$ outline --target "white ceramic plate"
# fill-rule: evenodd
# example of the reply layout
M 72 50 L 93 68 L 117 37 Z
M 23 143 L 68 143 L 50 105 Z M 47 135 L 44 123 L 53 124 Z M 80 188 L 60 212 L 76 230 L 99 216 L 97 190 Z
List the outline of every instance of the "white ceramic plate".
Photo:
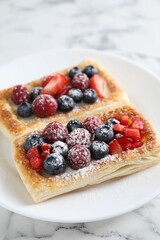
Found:
M 1 135 L 0 137 L 0 205 L 10 210 L 23 215 L 38 219 L 50 221 L 63 222 L 85 222 L 106 219 L 120 215 L 135 209 L 141 206 L 160 193 L 160 165 L 136 174 L 120 179 L 107 182 L 55 198 L 37 205 L 33 203 L 22 182 L 16 170 L 12 161 L 10 145 Z M 132 102 L 151 122 L 158 134 L 159 128 L 159 124 L 160 114 L 159 110 L 160 94 L 160 81 L 155 75 L 132 62 L 126 59 L 109 54 L 95 51 L 85 50 L 52 50 L 26 57 L 0 68 L 0 88 L 4 88 L 19 83 L 23 83 L 39 77 L 64 68 L 70 65 L 75 64 L 86 58 L 92 58 L 102 65 L 114 75 L 126 91 Z

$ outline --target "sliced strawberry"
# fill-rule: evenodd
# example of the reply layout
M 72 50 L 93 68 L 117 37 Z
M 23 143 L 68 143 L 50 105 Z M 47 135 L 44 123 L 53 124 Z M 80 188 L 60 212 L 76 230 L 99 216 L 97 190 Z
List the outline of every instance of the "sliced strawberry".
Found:
M 51 150 L 52 146 L 50 145 L 52 144 L 44 143 L 40 145 L 40 147 L 42 151 Z
M 54 77 L 50 75 L 48 76 L 43 78 L 42 83 L 41 81 L 41 86 L 44 88 L 49 82 L 49 81 Z
M 100 76 L 101 75 L 96 74 L 92 76 L 90 80 L 90 87 L 94 89 L 97 93 L 100 98 L 106 98 L 107 96 L 107 85 L 105 79 Z
M 30 163 L 33 169 L 36 170 L 41 170 L 42 168 L 43 161 L 42 160 L 40 157 L 34 157 L 30 159 Z
M 139 141 L 131 144 L 133 145 L 131 147 L 132 149 L 140 147 L 144 144 L 143 143 L 142 141 Z
M 40 158 L 41 158 L 43 162 L 47 156 L 50 155 L 50 150 L 46 150 L 44 151 L 40 154 Z
M 116 154 L 121 152 L 122 151 L 122 147 L 121 146 L 117 140 L 118 139 L 116 139 L 112 140 L 109 144 L 109 150 L 111 154 Z
M 142 120 L 137 116 L 133 119 L 133 121 L 130 127 L 133 128 L 134 128 L 138 129 L 143 130 L 143 126 L 144 128 Z
M 39 157 L 40 156 L 39 153 L 37 146 L 36 146 L 32 147 L 32 148 L 28 150 L 27 154 L 27 158 L 30 159 L 35 157 Z
M 120 121 L 122 125 L 127 126 L 129 126 L 129 119 L 128 115 L 123 115 Z
M 51 94 L 51 95 L 60 93 L 62 91 L 63 87 L 67 85 L 69 81 L 69 80 L 65 75 L 57 73 L 56 75 L 52 76 L 51 80 L 48 83 L 41 92 L 43 94 Z
M 120 124 L 115 124 L 114 127 L 114 129 L 116 132 L 123 133 L 125 129 L 125 126 L 124 126 Z
M 135 142 L 140 141 L 141 138 L 139 129 L 129 128 L 125 128 L 124 135 L 128 138 L 134 139 L 132 140 Z
M 122 150 L 124 150 L 131 149 L 132 145 L 132 140 L 128 138 L 124 137 L 126 136 L 120 136 L 122 137 L 118 137 L 117 139 L 119 143 L 122 148 Z
M 55 98 L 57 99 L 62 96 L 65 95 L 67 95 L 70 89 L 72 89 L 72 86 L 68 85 L 64 86 L 64 87 L 61 91 L 60 93 L 54 95 Z
M 144 141 L 146 134 L 145 136 L 145 131 L 144 130 L 140 130 L 140 132 L 141 140 Z

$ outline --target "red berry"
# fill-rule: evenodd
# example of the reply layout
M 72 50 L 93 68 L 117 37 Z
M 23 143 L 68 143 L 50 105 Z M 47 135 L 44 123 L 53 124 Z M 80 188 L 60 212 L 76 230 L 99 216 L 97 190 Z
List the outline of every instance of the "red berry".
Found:
M 46 150 L 44 151 L 40 154 L 40 158 L 41 158 L 43 162 L 47 156 L 50 155 L 50 150 Z
M 118 141 L 116 140 L 118 139 L 113 139 L 109 144 L 109 150 L 111 154 L 116 154 L 122 152 L 122 148 Z
M 68 159 L 67 159 L 69 164 L 71 167 L 71 168 L 75 169 L 79 169 L 85 167 L 89 165 L 91 160 L 91 156 L 90 152 L 86 146 L 78 145 L 76 145 L 70 149 L 68 155 Z
M 41 86 L 44 88 L 49 82 L 51 80 L 53 76 L 49 75 L 49 76 L 44 77 L 41 83 Z
M 56 75 L 52 76 L 52 77 L 41 92 L 43 94 L 51 94 L 51 95 L 59 93 L 62 91 L 63 87 L 67 85 L 69 81 L 69 80 L 65 75 L 58 73 Z
M 54 115 L 57 110 L 58 105 L 57 104 L 56 100 L 51 96 L 46 94 L 41 94 L 43 95 L 39 95 L 33 102 L 32 107 L 33 105 L 33 110 L 36 116 L 41 118 L 48 117 Z
M 114 127 L 113 127 L 116 132 L 123 133 L 125 129 L 125 126 L 124 126 L 120 124 L 115 124 Z
M 65 139 L 66 139 L 68 135 L 68 131 L 67 128 L 60 123 L 55 121 L 56 122 L 52 122 L 47 125 L 43 132 L 43 134 L 42 134 L 46 142 L 51 143 L 52 143 L 59 140 L 60 141 L 65 141 Z
M 72 80 L 72 84 L 74 88 L 78 88 L 82 90 L 85 90 L 89 87 L 90 81 L 86 74 L 82 73 L 79 73 L 75 74 L 75 75 Z
M 143 130 L 143 126 L 144 128 L 142 120 L 137 116 L 133 119 L 133 121 L 130 127 L 133 128 L 134 128 L 138 129 Z
M 132 149 L 140 147 L 144 144 L 143 143 L 142 141 L 139 141 L 131 144 L 133 145 L 131 147 Z
M 135 142 L 140 141 L 141 138 L 139 129 L 129 128 L 125 128 L 124 135 L 129 138 L 130 138 Z
M 50 145 L 52 144 L 44 143 L 40 145 L 40 147 L 42 151 L 51 150 L 52 146 Z
M 79 145 L 84 145 L 88 147 L 90 146 L 91 140 L 91 134 L 86 129 L 82 128 L 77 128 L 73 130 L 68 136 L 66 140 L 66 144 L 67 143 L 69 147 L 72 147 L 78 144 Z
M 18 85 L 14 87 L 11 97 L 12 101 L 17 105 L 21 104 L 19 103 L 27 102 L 29 97 L 29 93 L 26 87 L 21 85 Z
M 103 123 L 100 118 L 92 116 L 91 117 L 87 117 L 84 122 L 83 124 L 84 128 L 88 130 L 91 134 L 94 134 L 96 130 L 99 126 L 103 125 Z
M 40 157 L 34 157 L 30 159 L 30 163 L 33 169 L 36 170 L 41 170 L 42 168 L 43 161 L 42 160 Z
M 90 80 L 90 87 L 94 89 L 97 93 L 100 98 L 106 98 L 107 96 L 107 85 L 105 79 L 100 76 L 101 75 L 96 74 L 92 76 Z
M 131 149 L 132 145 L 132 140 L 128 138 L 124 137 L 126 136 L 122 136 L 115 139 L 119 140 L 118 141 L 123 151 L 124 150 Z
M 71 89 L 73 88 L 69 85 L 65 85 L 67 86 L 64 86 L 60 93 L 54 95 L 55 98 L 57 99 L 64 95 L 67 95 L 70 89 Z
M 34 157 L 39 157 L 40 156 L 39 153 L 37 146 L 35 146 L 31 148 L 27 151 L 27 158 L 30 159 Z
M 122 125 L 127 126 L 129 125 L 129 119 L 128 115 L 123 115 L 120 121 Z

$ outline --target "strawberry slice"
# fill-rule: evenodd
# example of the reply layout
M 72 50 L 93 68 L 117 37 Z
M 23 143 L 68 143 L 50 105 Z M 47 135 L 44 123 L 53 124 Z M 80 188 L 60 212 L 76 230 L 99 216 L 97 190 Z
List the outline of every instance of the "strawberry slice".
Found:
M 131 138 L 134 142 L 136 142 L 140 141 L 141 138 L 139 129 L 129 128 L 125 128 L 124 133 L 124 134 L 127 138 Z
M 107 85 L 105 79 L 100 76 L 101 75 L 96 74 L 92 76 L 90 80 L 90 87 L 94 89 L 97 93 L 100 98 L 106 98 L 107 96 Z
M 42 151 L 51 150 L 52 146 L 50 145 L 52 144 L 44 143 L 40 145 L 40 147 Z
M 27 154 L 27 158 L 30 159 L 35 157 L 39 157 L 40 156 L 39 153 L 37 146 L 36 146 L 32 147 L 32 148 L 28 150 Z
M 143 144 L 143 142 L 141 141 L 137 141 L 139 142 L 132 143 L 131 149 L 137 148 L 142 146 Z
M 143 126 L 144 128 L 142 120 L 137 116 L 133 119 L 133 121 L 130 127 L 133 128 L 134 128 L 138 129 L 143 130 Z
M 117 139 L 112 140 L 109 144 L 109 150 L 112 155 L 115 154 L 120 153 L 122 150 L 122 148 Z
M 52 78 L 54 76 L 49 75 L 49 76 L 43 78 L 42 83 L 41 81 L 41 86 L 44 88 L 49 82 Z
M 44 151 L 40 154 L 40 158 L 41 158 L 43 162 L 47 156 L 50 155 L 50 150 L 46 150 Z
M 33 157 L 30 159 L 30 163 L 33 169 L 36 170 L 41 170 L 42 168 L 43 161 L 42 160 L 40 157 Z
M 64 87 L 61 91 L 60 93 L 54 95 L 55 98 L 57 99 L 62 96 L 65 95 L 67 95 L 70 89 L 72 89 L 72 86 L 68 85 L 64 86 Z
M 120 124 L 115 124 L 114 127 L 113 127 L 116 132 L 123 133 L 125 129 L 125 126 L 124 126 Z
M 51 94 L 51 95 L 59 93 L 62 91 L 63 87 L 67 85 L 69 81 L 69 80 L 65 75 L 57 73 L 56 75 L 52 76 L 52 77 L 48 83 L 41 92 L 43 94 Z
M 121 136 L 117 138 L 117 139 L 119 143 L 122 148 L 122 150 L 124 150 L 131 149 L 132 145 L 132 140 L 128 138 L 125 137 L 125 136 Z
M 120 121 L 122 125 L 127 126 L 129 126 L 129 119 L 128 115 L 123 115 Z

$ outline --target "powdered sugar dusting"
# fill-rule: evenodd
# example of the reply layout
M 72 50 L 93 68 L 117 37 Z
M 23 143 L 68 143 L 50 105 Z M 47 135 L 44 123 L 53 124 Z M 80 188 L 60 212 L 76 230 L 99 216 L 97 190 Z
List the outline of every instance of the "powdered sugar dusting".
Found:
M 66 140 L 67 143 L 69 147 L 71 147 L 78 144 L 84 145 L 88 147 L 90 145 L 91 141 L 91 135 L 86 129 L 80 128 L 76 128 L 78 129 L 74 129 L 68 136 Z

